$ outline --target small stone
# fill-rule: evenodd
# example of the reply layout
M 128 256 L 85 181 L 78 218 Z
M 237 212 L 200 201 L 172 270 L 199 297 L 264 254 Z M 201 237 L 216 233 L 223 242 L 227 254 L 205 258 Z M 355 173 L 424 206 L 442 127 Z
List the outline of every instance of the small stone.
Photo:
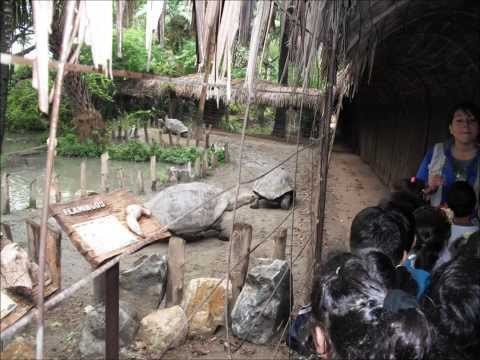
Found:
M 0 352 L 0 359 L 18 360 L 29 359 L 35 359 L 35 352 L 34 343 L 28 342 L 25 338 L 21 337 L 16 337 L 12 342 L 5 347 L 4 351 Z
M 191 319 L 189 329 L 189 335 L 192 336 L 201 335 L 199 336 L 213 335 L 218 327 L 224 325 L 225 320 L 224 316 L 225 308 L 225 297 L 226 281 L 216 278 L 199 278 L 191 280 L 185 291 L 182 303 L 182 307 L 189 318 L 195 313 Z M 231 299 L 232 295 L 231 290 L 232 286 L 229 286 L 229 291 L 228 298 Z
M 188 331 L 188 325 L 187 318 L 182 308 L 178 305 L 169 308 L 158 310 L 148 315 L 141 320 L 141 326 L 137 338 L 144 342 L 149 349 L 158 352 L 162 353 L 167 350 L 181 345 L 185 341 Z

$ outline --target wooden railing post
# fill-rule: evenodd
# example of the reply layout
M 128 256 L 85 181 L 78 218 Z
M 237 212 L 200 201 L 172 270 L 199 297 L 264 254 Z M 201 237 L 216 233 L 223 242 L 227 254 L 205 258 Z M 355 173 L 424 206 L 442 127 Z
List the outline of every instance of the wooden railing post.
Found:
M 168 258 L 167 285 L 166 294 L 166 307 L 170 307 L 174 305 L 178 305 L 182 301 L 185 264 L 185 240 L 178 237 L 172 237 L 169 239 Z
M 234 305 L 245 282 L 246 276 L 248 270 L 250 247 L 252 239 L 252 226 L 244 223 L 234 223 L 232 237 L 230 240 L 232 248 L 232 259 L 239 259 L 240 265 L 235 268 L 231 271 L 232 295 L 232 302 Z

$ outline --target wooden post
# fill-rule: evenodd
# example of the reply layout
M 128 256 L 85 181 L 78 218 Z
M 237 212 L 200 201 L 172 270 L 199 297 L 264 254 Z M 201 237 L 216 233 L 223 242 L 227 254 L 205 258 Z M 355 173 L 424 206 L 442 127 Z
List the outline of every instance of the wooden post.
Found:
M 108 161 L 109 157 L 108 152 L 106 152 L 101 155 L 101 191 L 106 194 L 109 190 L 108 185 Z
M 228 143 L 225 143 L 224 148 L 224 160 L 225 164 L 230 162 L 229 145 Z
M 12 233 L 11 228 L 11 226 L 9 224 L 1 223 L 1 232 L 3 233 L 4 237 L 8 238 L 8 239 L 13 241 Z
M 62 236 L 60 232 L 48 225 L 46 243 L 46 263 L 50 271 L 52 282 L 55 285 L 60 289 L 61 287 L 61 240 Z M 40 232 L 40 225 L 35 221 L 30 219 L 26 219 L 27 241 L 27 247 L 30 257 L 36 262 L 38 262 L 39 254 Z
M 194 173 L 195 177 L 200 178 L 202 178 L 202 168 L 201 163 L 202 165 L 202 161 L 201 157 L 197 157 L 195 160 L 194 167 Z
M 148 130 L 148 126 L 147 122 L 144 122 L 143 125 L 145 140 L 145 141 L 148 145 L 149 141 Z
M 202 158 L 202 176 L 207 176 L 209 166 L 208 157 L 208 152 L 206 149 L 203 153 Z
M 158 134 L 158 138 L 160 147 L 165 147 L 165 143 L 163 137 L 163 129 L 159 129 Z
M 106 271 L 105 276 L 105 281 L 104 285 L 105 289 L 105 297 L 104 301 L 105 305 L 105 358 L 110 360 L 111 359 L 115 360 L 119 359 L 119 265 L 118 263 Z
M 190 129 L 189 130 L 187 135 L 186 146 L 189 147 L 190 145 L 191 137 L 192 135 Z
M 80 197 L 82 198 L 86 197 L 87 193 L 86 186 L 86 161 L 84 160 L 83 159 L 81 163 L 80 174 Z
M 232 302 L 234 305 L 244 284 L 249 264 L 249 255 L 252 238 L 252 226 L 244 223 L 235 223 L 233 227 L 233 232 L 231 241 L 232 255 L 232 259 L 240 259 L 240 263 L 236 268 L 232 269 L 230 275 L 232 286 Z
M 152 191 L 156 191 L 157 178 L 156 177 L 156 156 L 154 155 L 153 154 L 150 158 L 150 171 L 151 189 Z
M 169 142 L 169 146 L 171 147 L 173 146 L 173 142 L 172 135 L 170 130 L 167 130 Z
M 145 194 L 144 181 L 143 174 L 141 170 L 138 170 L 137 175 L 137 192 L 140 196 L 141 195 Z
M 286 256 L 286 246 L 287 234 L 287 230 L 286 228 L 282 228 L 275 234 L 274 238 L 274 242 L 272 258 L 275 259 L 285 260 Z
M 123 171 L 123 168 L 119 168 L 117 171 L 117 179 L 119 186 L 119 188 L 123 188 L 125 187 Z
M 210 138 L 210 134 L 212 126 L 210 125 L 209 124 L 208 129 L 205 134 L 205 149 L 209 149 L 210 145 L 209 138 Z M 205 128 L 203 130 L 205 133 Z
M 215 152 L 212 154 L 212 158 L 211 163 L 213 169 L 217 168 L 219 164 L 219 162 L 217 154 Z
M 177 133 L 176 135 L 175 142 L 175 146 L 178 146 L 176 147 L 180 146 L 180 136 L 181 138 L 180 134 Z
M 3 183 L 2 189 L 1 204 L 2 214 L 5 215 L 10 213 L 10 189 L 9 176 L 11 176 L 7 173 L 3 173 L 5 174 L 2 177 L 2 185 Z
M 29 208 L 34 209 L 36 209 L 37 200 L 36 202 L 37 197 L 36 184 L 36 179 L 33 179 L 30 184 L 29 187 L 30 192 L 29 199 Z
M 183 294 L 184 273 L 185 259 L 185 240 L 178 237 L 172 237 L 169 239 L 168 258 L 167 287 L 166 292 L 166 307 L 169 307 L 180 304 Z

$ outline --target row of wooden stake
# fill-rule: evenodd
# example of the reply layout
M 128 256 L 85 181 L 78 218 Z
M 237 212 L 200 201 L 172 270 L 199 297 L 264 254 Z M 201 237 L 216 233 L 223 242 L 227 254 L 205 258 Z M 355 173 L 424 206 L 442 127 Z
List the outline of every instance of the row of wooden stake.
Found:
M 190 162 L 187 164 L 186 169 L 179 169 L 188 174 L 188 180 L 192 180 L 195 178 L 202 178 L 206 176 L 209 168 L 215 168 L 219 166 L 219 161 L 217 156 L 214 152 L 210 161 L 207 148 L 200 157 L 195 160 L 193 170 Z M 1 211 L 4 215 L 10 213 L 10 174 L 4 173 L 2 177 Z M 101 164 L 101 181 L 100 192 L 105 193 L 109 192 L 108 179 L 109 169 L 108 162 L 109 158 L 108 153 L 103 153 L 100 158 Z M 156 170 L 157 157 L 153 154 L 150 158 L 150 185 L 151 191 L 157 191 L 159 181 Z M 80 197 L 84 197 L 88 195 L 87 186 L 87 172 L 86 161 L 81 161 L 80 172 Z M 29 208 L 33 209 L 37 208 L 37 180 L 33 179 L 29 185 Z M 62 194 L 60 190 L 58 175 L 55 175 L 52 180 L 51 193 L 54 194 L 56 204 L 62 202 Z M 138 170 L 136 179 L 137 185 L 137 194 L 141 195 L 145 194 L 144 176 L 142 171 Z M 120 188 L 126 187 L 126 182 L 124 169 L 120 168 L 117 173 L 118 183 Z M 182 180 L 173 172 L 180 170 L 173 167 L 170 169 L 168 178 L 170 183 L 175 183 Z M 226 143 L 224 150 L 224 161 L 229 163 L 228 143 Z

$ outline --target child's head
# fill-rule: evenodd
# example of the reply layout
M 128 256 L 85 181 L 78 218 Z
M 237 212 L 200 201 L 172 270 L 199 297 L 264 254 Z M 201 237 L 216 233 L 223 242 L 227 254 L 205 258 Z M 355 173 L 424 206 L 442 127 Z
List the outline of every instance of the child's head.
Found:
M 450 236 L 451 230 L 451 225 L 444 211 L 438 208 L 430 206 L 425 206 L 416 210 L 414 213 L 416 228 L 416 240 L 414 250 L 417 256 L 415 262 L 415 267 L 427 271 L 431 271 L 437 260 L 441 251 L 446 245 Z
M 473 358 L 480 353 L 480 271 L 480 258 L 459 256 L 441 267 L 433 274 L 431 284 L 425 304 L 431 318 L 441 337 L 438 346 L 447 353 L 455 353 L 466 359 Z
M 369 207 L 360 211 L 352 221 L 350 237 L 350 248 L 352 252 L 357 253 L 372 250 L 377 250 L 388 256 L 395 265 L 401 263 L 404 256 L 411 248 L 413 241 L 413 237 L 410 233 L 409 228 L 409 221 L 400 213 L 396 211 L 383 209 L 380 207 Z
M 334 354 L 343 359 L 360 359 L 369 358 L 374 359 L 397 358 L 422 359 L 429 352 L 432 341 L 432 334 L 430 325 L 422 311 L 418 309 L 415 297 L 390 286 L 394 268 L 386 255 L 378 252 L 371 252 L 361 256 L 343 253 L 330 258 L 315 278 L 312 294 L 312 313 L 317 324 L 313 333 L 322 339 L 326 339 Z M 408 357 L 399 356 L 408 353 Z
M 470 216 L 474 213 L 476 202 L 476 196 L 475 192 L 473 188 L 468 182 L 464 181 L 457 181 L 449 187 L 446 195 L 446 199 L 448 207 L 453 211 L 455 217 L 466 217 Z

